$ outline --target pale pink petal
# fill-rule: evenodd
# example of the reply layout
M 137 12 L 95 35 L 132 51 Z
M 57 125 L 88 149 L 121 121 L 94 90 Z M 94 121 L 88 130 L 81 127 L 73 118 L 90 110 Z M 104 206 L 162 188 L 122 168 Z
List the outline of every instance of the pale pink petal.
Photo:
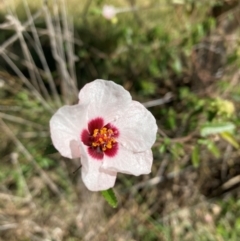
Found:
M 133 151 L 138 152 L 145 151 L 151 148 L 154 143 L 156 139 L 157 127 L 155 118 L 153 116 L 143 105 L 136 101 L 132 101 L 132 102 L 128 109 L 124 111 L 120 118 L 113 122 L 112 122 L 119 130 L 120 134 L 118 138 L 118 142 L 122 144 L 126 148 Z
M 110 19 L 114 18 L 116 14 L 116 10 L 114 6 L 108 5 L 106 5 L 103 7 L 102 14 L 106 19 Z
M 69 158 L 73 158 L 80 157 L 79 145 L 80 141 L 80 136 L 81 132 L 87 125 L 86 117 L 87 109 L 87 105 L 79 105 L 68 106 L 64 106 L 59 109 L 52 117 L 50 121 L 50 131 L 53 144 L 57 150 L 61 153 L 61 155 Z
M 71 157 L 69 158 L 76 158 L 80 157 L 80 146 L 79 148 L 80 142 L 76 140 L 72 140 L 70 141 Z
M 102 168 L 106 170 L 118 172 L 135 175 L 136 176 L 144 174 L 148 174 L 152 171 L 151 170 L 153 159 L 152 152 L 151 150 L 143 151 L 145 152 L 134 153 L 130 151 L 122 146 L 120 146 L 117 154 L 114 158 L 110 158 L 106 156 L 105 155 L 104 160 Z
M 128 91 L 127 91 L 121 86 L 111 81 L 108 81 L 99 79 L 85 85 L 80 91 L 79 96 L 80 103 L 89 104 L 89 108 L 88 117 L 89 120 L 99 117 L 104 118 L 104 124 L 107 124 L 112 121 L 118 118 L 124 110 L 128 107 L 132 100 L 131 96 Z
M 99 161 L 95 159 L 91 158 L 87 151 L 87 147 L 82 144 L 80 146 L 81 155 L 82 171 L 82 177 L 83 181 L 87 188 L 91 191 L 97 191 L 106 190 L 113 187 L 115 183 L 116 179 L 117 173 L 114 171 L 105 170 L 101 168 L 102 164 L 102 161 Z

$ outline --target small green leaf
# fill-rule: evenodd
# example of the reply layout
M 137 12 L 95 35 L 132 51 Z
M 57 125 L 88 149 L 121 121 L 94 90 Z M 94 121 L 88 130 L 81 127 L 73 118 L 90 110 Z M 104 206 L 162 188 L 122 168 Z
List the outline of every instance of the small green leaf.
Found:
M 107 190 L 101 191 L 101 193 L 104 198 L 109 204 L 111 206 L 114 208 L 116 208 L 118 204 L 118 202 L 114 192 L 113 189 L 109 189 Z
M 159 151 L 161 154 L 165 153 L 166 149 L 166 145 L 162 144 L 159 148 Z
M 231 134 L 227 132 L 223 132 L 222 134 L 221 132 L 221 137 L 231 144 L 231 145 L 237 149 L 239 149 L 239 145 L 238 143 L 233 136 L 232 134 L 231 136 Z
M 199 159 L 200 161 L 199 155 L 200 157 L 199 152 L 199 146 L 197 145 L 195 146 L 194 147 L 192 153 L 192 163 L 194 167 L 198 167 L 199 165 Z
M 51 144 L 50 145 L 46 147 L 43 154 L 46 155 L 53 154 L 58 152 L 55 147 Z
M 182 72 L 182 64 L 179 58 L 175 58 L 173 62 L 172 63 L 172 67 L 176 74 L 181 74 Z
M 210 123 L 203 126 L 202 127 L 200 132 L 201 134 L 201 136 L 207 136 L 213 134 L 217 134 L 225 132 L 231 132 L 235 129 L 235 125 L 234 124 L 230 122 L 225 122 L 227 123 Z
M 213 142 L 209 142 L 209 144 L 207 146 L 208 150 L 217 158 L 221 157 L 220 156 L 220 152 L 218 148 Z

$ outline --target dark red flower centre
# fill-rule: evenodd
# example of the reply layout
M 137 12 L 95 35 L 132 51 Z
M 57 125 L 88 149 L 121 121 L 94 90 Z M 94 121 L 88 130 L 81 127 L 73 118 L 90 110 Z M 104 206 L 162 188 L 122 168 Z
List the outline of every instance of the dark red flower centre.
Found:
M 98 160 L 102 160 L 104 156 L 104 154 L 110 157 L 112 157 L 116 155 L 118 148 L 118 144 L 116 138 L 118 137 L 119 133 L 117 128 L 110 124 L 104 125 L 104 120 L 99 117 L 92 120 L 88 123 L 88 130 L 84 129 L 81 134 L 81 139 L 83 143 L 87 146 L 88 146 L 88 152 L 93 158 Z

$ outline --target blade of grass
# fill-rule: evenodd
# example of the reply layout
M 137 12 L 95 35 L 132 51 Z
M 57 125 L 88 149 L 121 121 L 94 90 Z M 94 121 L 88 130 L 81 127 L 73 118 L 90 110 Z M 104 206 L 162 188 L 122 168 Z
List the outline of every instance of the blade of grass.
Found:
M 47 102 L 39 93 L 35 88 L 23 74 L 13 61 L 12 61 L 4 51 L 0 52 L 0 53 L 4 59 L 12 69 L 18 76 L 23 82 L 32 92 L 36 98 L 50 113 L 53 113 L 53 109 L 52 108 Z
M 14 134 L 10 129 L 1 118 L 0 121 L 0 125 L 1 125 L 3 130 L 12 140 L 19 149 L 21 153 L 25 156 L 26 160 L 33 164 L 34 167 L 41 177 L 46 185 L 48 186 L 53 193 L 60 197 L 62 196 L 62 195 L 57 186 L 50 178 L 45 171 L 41 168 L 33 157 L 30 153 L 20 141 Z
M 38 54 L 40 60 L 47 78 L 51 91 L 57 104 L 57 106 L 61 106 L 62 105 L 61 102 L 59 95 L 56 89 L 56 86 L 52 77 L 52 75 L 46 60 L 41 43 L 39 37 L 33 18 L 34 16 L 32 15 L 27 2 L 24 0 L 23 2 L 26 13 L 27 13 L 28 19 L 32 20 L 32 24 L 30 26 L 31 31 L 33 35 L 34 41 L 33 40 L 35 49 Z

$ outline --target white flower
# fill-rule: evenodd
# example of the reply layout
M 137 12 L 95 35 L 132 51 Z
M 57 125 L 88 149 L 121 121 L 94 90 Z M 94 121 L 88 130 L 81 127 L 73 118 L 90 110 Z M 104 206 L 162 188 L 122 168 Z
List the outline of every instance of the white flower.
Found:
M 113 19 L 117 13 L 117 12 L 114 6 L 108 5 L 104 5 L 102 12 L 102 15 L 107 19 Z
M 100 80 L 96 80 L 83 87 L 79 94 L 79 104 L 71 106 L 63 106 L 54 114 L 50 121 L 50 129 L 52 141 L 57 150 L 64 156 L 70 158 L 75 158 L 80 157 L 82 166 L 82 177 L 83 181 L 89 190 L 94 191 L 106 190 L 114 186 L 116 178 L 118 172 L 135 175 L 147 174 L 151 172 L 151 168 L 153 159 L 151 148 L 155 141 L 157 129 L 156 121 L 152 114 L 140 103 L 132 100 L 131 95 L 122 86 L 118 85 L 111 81 Z

